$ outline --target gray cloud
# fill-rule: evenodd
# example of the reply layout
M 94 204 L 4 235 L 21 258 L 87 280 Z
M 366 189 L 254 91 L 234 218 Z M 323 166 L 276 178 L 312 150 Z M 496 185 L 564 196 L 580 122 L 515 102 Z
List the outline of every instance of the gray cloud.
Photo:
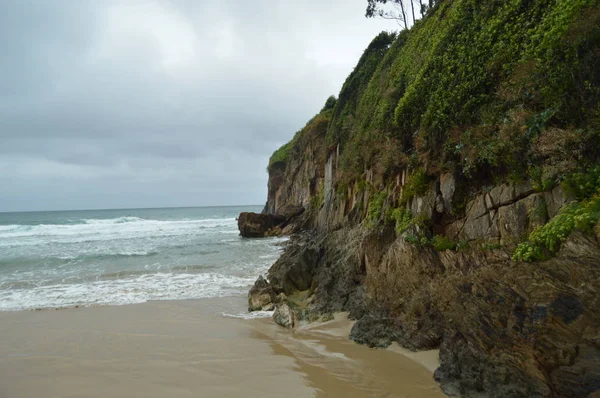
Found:
M 289 139 L 320 108 L 329 94 L 336 94 L 371 38 L 381 29 L 395 29 L 394 23 L 363 19 L 364 1 L 247 2 L 239 0 L 179 1 L 139 0 L 69 1 L 6 0 L 0 3 L 0 140 L 0 187 L 0 211 L 16 210 L 263 203 L 266 193 L 266 163 L 271 152 Z

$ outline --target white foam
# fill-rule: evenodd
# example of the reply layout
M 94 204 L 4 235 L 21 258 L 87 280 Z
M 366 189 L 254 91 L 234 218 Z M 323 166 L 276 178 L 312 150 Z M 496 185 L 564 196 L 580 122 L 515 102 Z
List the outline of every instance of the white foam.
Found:
M 159 220 L 147 220 L 135 217 L 122 217 L 114 219 L 90 219 L 78 224 L 43 224 L 31 226 L 27 225 L 9 225 L 0 227 L 0 247 L 30 246 L 45 243 L 79 243 L 162 236 L 164 237 L 194 234 L 198 235 L 217 232 L 222 233 L 237 233 L 235 218 L 163 221 Z M 217 231 L 226 227 L 227 231 Z
M 235 314 L 226 313 L 222 313 L 222 315 L 226 317 L 242 319 L 247 319 L 268 318 L 273 316 L 274 312 L 275 311 L 255 311 L 253 312 L 246 312 Z
M 0 232 L 5 231 L 10 231 L 18 228 L 22 226 L 20 225 L 0 225 Z
M 22 289 L 14 289 L 0 290 L 0 310 L 8 311 L 47 308 L 63 308 L 76 306 L 117 305 L 140 303 L 152 300 L 170 300 L 200 298 L 227 297 L 243 295 L 254 281 L 255 277 L 239 277 L 210 273 L 198 274 L 176 273 L 154 273 L 139 275 L 124 279 L 103 280 L 93 282 L 73 284 L 59 284 Z

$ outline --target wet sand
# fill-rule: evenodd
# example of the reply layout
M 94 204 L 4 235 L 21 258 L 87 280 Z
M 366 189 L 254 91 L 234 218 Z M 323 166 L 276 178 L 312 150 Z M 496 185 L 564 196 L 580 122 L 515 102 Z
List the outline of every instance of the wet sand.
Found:
M 270 319 L 239 319 L 222 316 L 223 312 L 238 314 L 244 311 L 245 299 L 212 299 L 208 300 L 168 301 L 122 306 L 0 313 L 0 398 L 27 397 L 363 397 L 444 397 L 431 375 L 431 368 L 435 366 L 435 353 L 419 353 L 412 359 L 398 348 L 391 350 L 374 350 L 355 344 L 347 339 L 351 323 L 339 315 L 330 323 L 306 325 L 292 332 L 274 325 Z

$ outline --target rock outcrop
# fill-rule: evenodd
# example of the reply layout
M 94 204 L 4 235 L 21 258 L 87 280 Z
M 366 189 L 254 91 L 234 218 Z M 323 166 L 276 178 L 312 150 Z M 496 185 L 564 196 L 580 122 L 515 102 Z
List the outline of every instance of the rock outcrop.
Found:
M 284 219 L 273 215 L 248 212 L 242 212 L 238 217 L 238 227 L 241 236 L 254 238 L 259 237 L 263 237 L 277 235 L 281 232 L 279 227 L 284 221 Z
M 275 292 L 271 285 L 260 275 L 248 294 L 248 309 L 250 312 L 263 310 L 264 311 L 270 311 L 274 309 L 276 296 Z
M 274 236 L 289 234 L 293 231 L 294 226 L 292 221 L 304 212 L 303 206 L 286 205 L 275 214 L 243 212 L 238 216 L 238 227 L 241 236 L 252 238 Z

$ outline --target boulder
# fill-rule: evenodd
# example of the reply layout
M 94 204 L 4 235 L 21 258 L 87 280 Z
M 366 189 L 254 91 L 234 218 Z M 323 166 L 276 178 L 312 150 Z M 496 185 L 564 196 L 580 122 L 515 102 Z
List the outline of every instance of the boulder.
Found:
M 270 284 L 260 275 L 254 285 L 251 289 L 248 294 L 248 309 L 250 312 L 255 311 L 261 311 L 259 310 L 268 311 L 273 310 L 276 296 L 275 292 Z
M 304 212 L 304 208 L 300 206 L 285 205 L 274 214 L 243 212 L 238 216 L 238 227 L 241 236 L 254 238 L 259 237 L 278 236 L 293 231 L 293 226 L 290 221 Z
M 297 316 L 293 309 L 290 306 L 287 301 L 282 301 L 277 307 L 273 315 L 274 321 L 279 325 L 286 328 L 293 328 L 298 322 Z
M 400 340 L 402 327 L 398 320 L 393 318 L 373 316 L 368 314 L 364 316 L 354 324 L 351 330 L 350 337 L 351 339 L 360 344 L 365 344 L 372 348 L 387 348 L 392 342 Z
M 260 237 L 271 236 L 273 235 L 272 231 L 275 227 L 279 226 L 285 222 L 285 217 L 267 214 L 262 214 L 250 212 L 242 212 L 238 218 L 238 226 L 241 236 L 246 237 Z
M 307 236 L 296 237 L 294 244 L 290 245 L 268 271 L 268 277 L 272 285 L 277 292 L 283 292 L 288 295 L 290 295 L 296 292 L 310 289 L 313 281 L 313 271 L 320 258 L 319 251 L 310 245 L 301 244 L 306 240 Z

